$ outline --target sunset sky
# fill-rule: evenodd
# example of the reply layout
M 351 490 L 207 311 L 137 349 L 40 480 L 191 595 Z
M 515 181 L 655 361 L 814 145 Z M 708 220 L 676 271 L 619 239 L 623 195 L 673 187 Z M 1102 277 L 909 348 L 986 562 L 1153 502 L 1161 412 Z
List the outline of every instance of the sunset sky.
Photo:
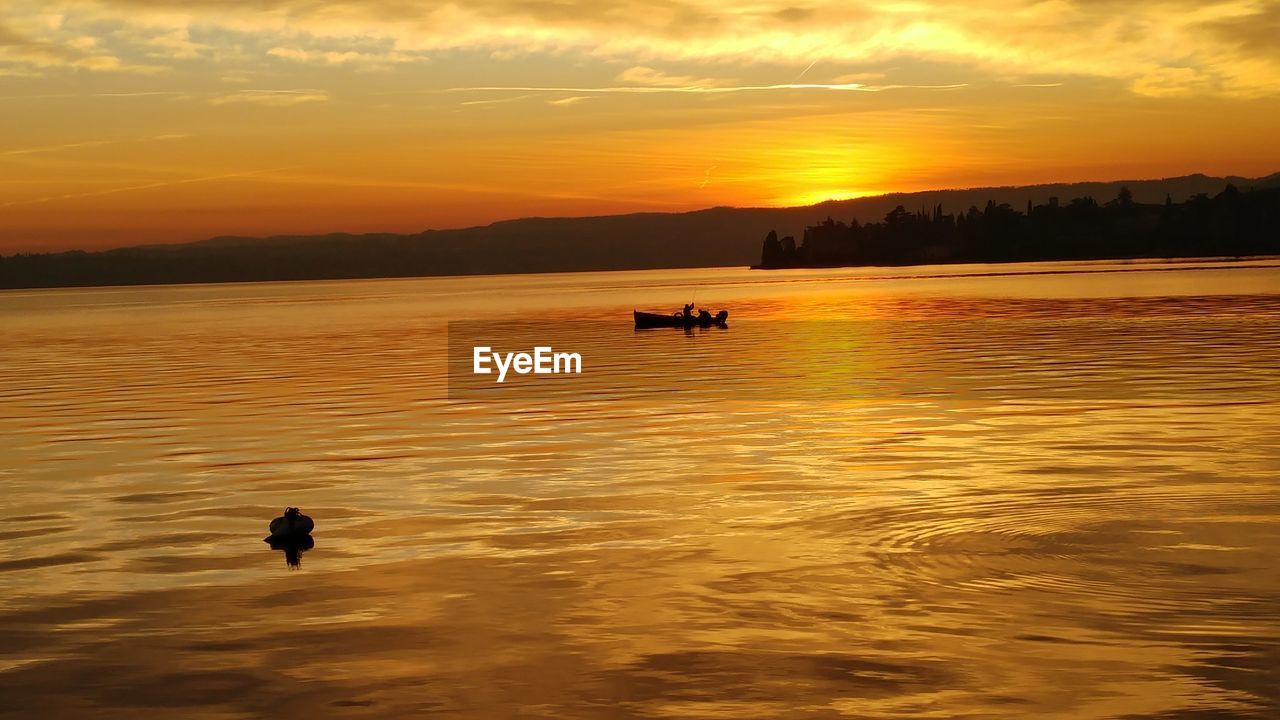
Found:
M 577 215 L 731 205 L 787 205 L 896 190 L 1211 173 L 1256 176 L 1280 171 L 1280 2 L 1122 2 L 1118 0 L 857 3 L 702 0 L 482 0 L 460 3 L 395 0 L 72 0 L 0 2 L 0 253 L 192 240 L 227 233 L 406 231 L 470 225 L 525 215 Z

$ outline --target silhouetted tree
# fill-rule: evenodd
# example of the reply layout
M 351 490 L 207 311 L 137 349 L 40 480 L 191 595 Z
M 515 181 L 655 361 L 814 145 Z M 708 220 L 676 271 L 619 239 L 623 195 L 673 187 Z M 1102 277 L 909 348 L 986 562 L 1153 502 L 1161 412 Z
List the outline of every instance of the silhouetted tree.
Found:
M 805 231 L 805 241 L 798 249 L 784 239 L 780 263 L 761 258 L 765 268 L 805 265 L 894 264 L 949 262 L 1044 260 L 1134 257 L 1175 257 L 1215 255 L 1280 254 L 1280 188 L 1242 191 L 1230 184 L 1216 198 L 1201 193 L 1178 205 L 1169 195 L 1161 206 L 1137 204 L 1128 188 L 1121 188 L 1116 198 L 1102 207 L 1091 197 L 1079 197 L 1061 206 L 1056 196 L 1040 207 L 1029 201 L 1025 215 L 1008 204 L 989 201 L 982 210 L 972 207 L 960 215 L 944 215 L 940 205 L 913 213 L 898 205 L 879 222 L 862 225 L 855 220 L 848 225 L 830 219 Z
M 898 205 L 885 216 L 885 223 L 890 226 L 906 224 L 911 216 L 902 205 Z
M 782 263 L 783 259 L 783 248 L 781 243 L 778 238 L 776 231 L 770 230 L 764 242 L 761 261 L 764 266 L 776 266 Z
M 1123 208 L 1130 208 L 1133 204 L 1133 197 L 1132 193 L 1127 186 L 1122 186 L 1119 191 L 1117 197 L 1117 204 Z

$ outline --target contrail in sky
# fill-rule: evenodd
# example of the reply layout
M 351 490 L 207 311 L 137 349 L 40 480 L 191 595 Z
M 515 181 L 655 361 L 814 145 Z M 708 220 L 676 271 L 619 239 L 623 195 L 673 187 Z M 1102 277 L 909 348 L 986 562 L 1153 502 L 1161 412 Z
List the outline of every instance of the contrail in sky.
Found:
M 88 192 L 67 194 L 0 203 L 0 207 L 34 204 L 63 200 L 76 199 L 173 186 L 235 178 L 250 177 L 283 170 L 292 169 L 288 167 L 266 169 L 168 181 L 161 181 L 139 185 L 127 186 Z
M 446 88 L 438 92 L 541 92 L 603 94 L 611 93 L 628 94 L 654 94 L 673 93 L 696 94 L 714 94 L 790 90 L 820 90 L 866 92 L 879 92 L 888 90 L 909 89 L 946 90 L 967 87 L 967 83 L 940 85 L 866 85 L 859 83 L 785 83 L 766 85 L 707 86 L 614 86 L 588 87 L 487 86 Z
M 816 58 L 808 64 L 799 74 L 795 80 L 797 82 L 818 62 L 818 58 Z

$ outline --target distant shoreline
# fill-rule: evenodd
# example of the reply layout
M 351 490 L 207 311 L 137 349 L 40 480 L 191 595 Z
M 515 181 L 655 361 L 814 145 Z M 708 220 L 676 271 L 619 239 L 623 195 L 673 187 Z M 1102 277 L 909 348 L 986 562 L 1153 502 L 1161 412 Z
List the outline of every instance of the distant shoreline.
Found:
M 204 282 L 163 282 L 151 283 L 78 285 L 0 288 L 0 294 L 39 291 L 184 287 L 294 283 L 352 282 L 385 280 L 472 279 L 527 275 L 567 275 L 589 273 L 650 272 L 680 270 L 709 270 L 742 269 L 752 271 L 763 270 L 762 277 L 776 271 L 883 269 L 978 266 L 1043 265 L 1071 264 L 1076 265 L 1112 263 L 1126 265 L 1122 267 L 1044 269 L 1014 269 L 1002 271 L 911 274 L 907 273 L 889 274 L 851 275 L 840 279 L 854 281 L 917 280 L 932 279 L 1105 274 L 1221 270 L 1280 269 L 1280 254 L 1239 257 L 1156 258 L 1152 257 L 1051 260 L 1035 261 L 926 263 L 905 265 L 817 266 L 811 267 L 763 268 L 757 266 L 735 265 L 685 267 L 628 268 L 624 269 L 418 275 L 368 276 L 333 278 L 304 278 L 269 280 L 231 280 Z M 699 287 L 713 286 L 718 283 L 703 281 Z M 765 282 L 805 282 L 810 280 L 787 280 Z M 813 277 L 813 281 L 829 279 Z
M 1146 267 L 1130 267 L 1093 270 L 1084 269 L 1013 272 L 966 273 L 927 275 L 909 275 L 877 276 L 891 278 L 944 277 L 972 277 L 1018 275 L 1080 274 L 1141 271 L 1160 271 L 1206 269 L 1220 269 L 1222 264 L 1264 261 L 1280 261 L 1280 254 L 1273 255 L 1153 257 L 1141 256 L 1117 258 L 1069 258 L 1034 260 L 979 261 L 961 260 L 946 262 L 918 262 L 895 264 L 857 265 L 839 264 L 824 264 L 785 266 L 750 265 L 748 269 L 768 272 L 794 270 L 825 270 L 863 268 L 951 267 L 969 265 L 1062 264 L 1106 263 L 1127 264 Z M 1280 265 L 1239 265 L 1228 269 L 1280 267 Z M 1148 267 L 1152 265 L 1189 265 L 1194 267 Z M 1203 263 L 1211 265 L 1202 268 L 1193 266 Z
M 1264 232 L 1280 226 L 1280 173 L 1266 178 L 1213 178 L 1201 175 L 1143 181 L 935 191 L 877 196 L 791 208 L 716 208 L 680 213 L 648 213 L 570 218 L 524 218 L 478 227 L 407 234 L 385 233 L 216 238 L 192 243 L 0 256 L 0 289 L 133 286 L 589 272 L 718 267 L 895 267 L 936 264 L 1103 260 L 1158 257 L 1183 258 L 1239 257 L 1280 254 L 1280 244 Z M 1058 204 L 1058 198 L 1068 193 L 1117 194 L 1115 201 Z M 786 237 L 767 242 L 762 252 L 760 237 L 771 227 Z
M 805 268 L 876 265 L 895 266 L 930 264 L 1097 260 L 1151 257 L 1178 258 L 1241 257 L 1280 255 L 1280 188 L 1241 190 L 1229 183 L 1218 195 L 1198 194 L 1178 203 L 1168 194 L 1163 203 L 1138 203 L 1129 187 L 1121 187 L 1114 199 L 1102 203 L 1089 195 L 1062 202 L 1056 195 L 1041 205 L 1028 200 L 1024 211 L 988 198 L 984 210 L 973 204 L 967 211 L 945 212 L 941 203 L 913 212 L 898 204 L 880 220 L 867 222 L 828 219 L 805 229 L 800 239 L 771 230 L 764 239 L 758 269 Z

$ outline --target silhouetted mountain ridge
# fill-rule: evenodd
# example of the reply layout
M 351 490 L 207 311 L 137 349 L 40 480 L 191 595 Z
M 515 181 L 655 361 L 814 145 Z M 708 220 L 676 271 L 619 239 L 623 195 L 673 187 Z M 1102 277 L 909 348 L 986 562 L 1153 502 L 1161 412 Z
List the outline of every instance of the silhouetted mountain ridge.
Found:
M 1242 189 L 1280 186 L 1279 173 L 1262 178 L 1212 177 L 1200 174 L 1164 179 L 977 188 L 901 193 L 824 202 L 810 206 L 781 208 L 717 207 L 682 213 L 647 212 L 583 217 L 534 217 L 499 221 L 481 226 L 406 234 L 383 233 L 269 236 L 265 237 L 221 236 L 185 244 L 136 246 L 103 251 L 16 255 L 0 259 L 0 288 L 34 287 L 483 274 L 749 265 L 759 260 L 760 239 L 770 228 L 793 236 L 829 217 L 864 223 L 878 221 L 899 204 L 914 212 L 939 205 L 954 213 L 991 202 L 1019 207 L 1090 195 L 1103 201 L 1116 196 L 1122 186 L 1129 188 L 1136 203 L 1162 203 L 1168 195 L 1177 203 L 1199 193 L 1218 194 L 1230 183 Z

